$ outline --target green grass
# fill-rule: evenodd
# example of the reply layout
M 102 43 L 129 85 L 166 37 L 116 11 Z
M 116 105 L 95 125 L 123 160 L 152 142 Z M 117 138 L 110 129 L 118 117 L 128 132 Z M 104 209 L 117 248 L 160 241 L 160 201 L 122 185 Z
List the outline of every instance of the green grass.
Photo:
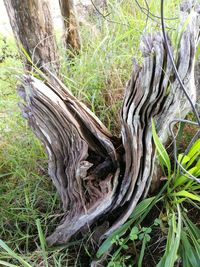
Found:
M 62 211 L 59 198 L 47 174 L 47 159 L 43 148 L 40 143 L 32 133 L 26 121 L 22 117 L 18 104 L 20 100 L 16 94 L 17 77 L 23 73 L 22 68 L 15 44 L 12 38 L 8 38 L 5 43 L 0 36 L 0 174 L 0 266 L 83 266 L 88 266 L 88 259 L 94 254 L 87 236 L 82 240 L 75 240 L 66 246 L 51 248 L 47 247 L 43 238 L 53 230 L 60 219 L 59 215 Z M 139 47 L 141 35 L 144 31 L 151 32 L 160 30 L 160 19 L 149 20 L 146 27 L 146 17 L 132 0 L 117 1 L 111 0 L 106 12 L 110 13 L 106 20 L 96 15 L 91 16 L 87 19 L 87 23 L 83 23 L 80 29 L 82 44 L 81 52 L 69 60 L 69 54 L 61 48 L 62 75 L 65 83 L 79 99 L 86 103 L 114 134 L 118 134 L 120 129 L 119 122 L 119 113 L 124 89 L 132 70 L 132 59 L 133 55 L 140 63 L 142 58 Z M 165 0 L 165 17 L 178 17 L 177 5 L 180 1 Z M 145 247 L 148 246 L 148 231 L 138 229 L 143 245 L 139 259 L 143 260 Z M 159 15 L 159 5 L 157 1 L 149 1 L 152 14 Z M 167 27 L 176 28 L 177 20 L 167 21 Z M 183 234 L 182 240 L 188 247 L 187 236 Z M 176 212 L 170 220 L 176 225 Z M 131 259 L 120 258 L 124 262 Z M 144 5 L 143 1 L 139 2 Z
M 74 60 L 69 61 L 67 56 L 62 57 L 62 64 L 65 83 L 73 92 L 77 97 L 86 103 L 91 109 L 106 125 L 114 133 L 119 134 L 119 111 L 124 90 L 127 81 L 129 80 L 132 69 L 132 60 L 134 56 L 140 63 L 142 59 L 139 45 L 142 33 L 151 32 L 160 30 L 160 19 L 150 20 L 146 26 L 146 17 L 132 0 L 118 1 L 113 0 L 108 2 L 108 9 L 105 13 L 111 14 L 105 19 L 100 16 L 90 17 L 86 25 L 80 28 L 82 47 L 80 55 L 75 56 Z M 178 6 L 179 0 L 173 1 L 166 0 L 165 17 L 178 17 Z M 155 15 L 159 16 L 160 9 L 159 4 L 154 1 L 149 1 L 151 10 Z M 171 27 L 172 32 L 179 20 L 167 21 L 167 26 Z
M 173 172 L 171 167 L 172 163 L 166 150 L 160 142 L 155 129 L 154 123 L 152 123 L 153 131 L 153 138 L 161 165 L 163 169 L 163 174 L 166 178 L 164 185 L 157 194 L 140 202 L 134 210 L 128 221 L 110 235 L 101 245 L 97 253 L 98 258 L 108 251 L 110 247 L 114 245 L 114 252 L 109 261 L 107 267 L 122 266 L 145 266 L 168 267 L 180 266 L 187 267 L 198 267 L 200 264 L 200 231 L 199 227 L 200 213 L 200 199 L 199 195 L 200 191 L 200 184 L 193 180 L 182 174 L 178 166 L 175 167 Z M 182 160 L 183 154 L 178 155 L 178 159 L 189 173 L 199 178 L 200 170 L 200 138 L 193 145 L 185 157 Z M 155 244 L 164 238 L 164 242 L 160 246 L 164 247 L 163 251 L 157 251 L 158 245 Z
M 20 110 L 18 106 L 19 99 L 16 94 L 17 76 L 22 73 L 21 65 L 13 39 L 7 39 L 6 52 L 7 56 L 0 65 L 0 160 L 0 238 L 5 241 L 9 248 L 26 258 L 37 266 L 43 255 L 39 248 L 40 241 L 38 236 L 37 221 L 40 220 L 43 228 L 50 231 L 56 226 L 55 219 L 51 216 L 56 213 L 60 213 L 60 206 L 57 194 L 52 184 L 47 175 L 47 159 L 42 146 L 32 133 L 27 123 L 22 117 Z M 13 255 L 4 250 L 1 242 L 0 247 L 0 260 L 19 264 L 18 261 L 13 260 Z M 6 45 L 1 38 L 0 43 L 1 47 Z M 60 254 L 57 258 L 55 250 L 55 259 L 60 257 Z

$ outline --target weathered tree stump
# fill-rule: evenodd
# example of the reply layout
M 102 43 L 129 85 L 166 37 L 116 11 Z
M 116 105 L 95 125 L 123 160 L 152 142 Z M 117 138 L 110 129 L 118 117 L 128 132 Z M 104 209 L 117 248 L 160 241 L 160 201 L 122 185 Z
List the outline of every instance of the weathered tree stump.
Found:
M 162 143 L 166 142 L 169 136 L 168 125 L 175 118 L 183 118 L 190 111 L 190 106 L 173 71 L 171 62 L 167 53 L 162 33 L 144 35 L 141 44 L 141 48 L 143 55 L 143 65 L 139 66 L 134 60 L 134 69 L 126 89 L 121 112 L 121 138 L 114 137 L 90 110 L 72 95 L 70 91 L 57 79 L 53 76 L 42 81 L 30 76 L 24 76 L 20 92 L 24 99 L 23 111 L 37 137 L 41 140 L 45 147 L 49 158 L 49 174 L 60 195 L 66 215 L 53 234 L 47 238 L 49 245 L 66 243 L 71 237 L 82 229 L 97 221 L 101 217 L 105 215 L 110 224 L 108 229 L 104 231 L 103 236 L 107 236 L 126 221 L 134 209 L 139 200 L 147 194 L 152 178 L 156 174 L 155 163 L 155 149 L 152 138 L 151 122 L 153 118 Z M 182 8 L 182 26 L 188 17 L 190 11 L 190 18 L 182 35 L 180 47 L 176 48 L 178 57 L 176 65 L 188 93 L 195 104 L 196 98 L 196 89 L 194 83 L 194 60 L 199 30 L 200 14 L 194 10 Z M 112 213 L 112 219 L 108 216 Z

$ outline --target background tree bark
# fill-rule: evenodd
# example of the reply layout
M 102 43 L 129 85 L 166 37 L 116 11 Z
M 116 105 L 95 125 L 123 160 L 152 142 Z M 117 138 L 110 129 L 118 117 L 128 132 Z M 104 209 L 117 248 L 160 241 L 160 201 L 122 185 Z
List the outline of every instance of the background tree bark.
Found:
M 80 38 L 78 28 L 78 24 L 76 18 L 75 8 L 74 5 L 73 0 L 59 0 L 60 7 L 62 18 L 63 16 L 64 28 L 64 43 L 66 47 L 67 48 L 71 48 L 75 51 L 78 52 L 80 49 Z
M 33 64 L 44 71 L 46 68 L 51 70 L 54 73 L 58 75 L 59 73 L 59 58 L 52 24 L 52 20 L 49 7 L 48 1 L 44 0 L 4 0 L 5 5 L 9 16 L 11 26 L 18 46 L 21 53 L 23 57 L 23 61 L 26 69 L 30 70 Z

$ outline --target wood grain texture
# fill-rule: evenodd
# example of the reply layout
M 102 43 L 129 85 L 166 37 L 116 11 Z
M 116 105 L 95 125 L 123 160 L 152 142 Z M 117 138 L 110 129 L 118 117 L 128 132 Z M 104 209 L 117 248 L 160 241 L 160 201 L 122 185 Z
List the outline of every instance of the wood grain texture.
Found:
M 90 110 L 73 96 L 69 90 L 57 79 L 53 76 L 44 81 L 28 76 L 23 76 L 23 84 L 19 91 L 24 100 L 22 107 L 24 115 L 29 121 L 30 125 L 35 133 L 45 146 L 49 159 L 49 174 L 59 193 L 66 213 L 65 217 L 52 235 L 47 238 L 50 245 L 67 242 L 71 237 L 82 229 L 101 219 L 105 216 L 109 223 L 104 232 L 101 231 L 100 239 L 110 234 L 127 220 L 140 199 L 146 196 L 153 178 L 157 172 L 155 157 L 155 148 L 152 138 L 152 118 L 155 122 L 158 134 L 162 142 L 166 142 L 170 134 L 168 130 L 170 122 L 176 118 L 184 118 L 191 108 L 184 94 L 174 73 L 161 32 L 143 35 L 141 43 L 141 49 L 143 56 L 143 63 L 140 67 L 134 59 L 132 74 L 126 89 L 121 111 L 121 133 L 122 139 L 114 137 Z M 199 33 L 200 14 L 193 9 L 182 7 L 180 29 L 190 13 L 190 17 L 182 35 L 179 47 L 173 48 L 177 55 L 177 68 L 186 89 L 193 102 L 196 102 L 196 89 L 194 83 L 194 61 Z
M 23 95 L 27 105 L 23 107 L 25 116 L 28 117 L 30 125 L 38 137 L 43 143 L 46 149 L 49 159 L 49 173 L 59 193 L 63 203 L 63 208 L 68 211 L 64 222 L 49 239 L 49 243 L 62 243 L 84 226 L 92 221 L 103 212 L 108 209 L 112 202 L 116 187 L 119 173 L 119 169 L 116 150 L 113 144 L 113 137 L 100 121 L 85 106 L 72 96 L 65 86 L 59 82 L 56 87 L 55 80 L 53 86 L 50 82 L 45 83 L 35 78 L 26 76 L 25 75 L 23 88 L 20 89 L 20 94 Z

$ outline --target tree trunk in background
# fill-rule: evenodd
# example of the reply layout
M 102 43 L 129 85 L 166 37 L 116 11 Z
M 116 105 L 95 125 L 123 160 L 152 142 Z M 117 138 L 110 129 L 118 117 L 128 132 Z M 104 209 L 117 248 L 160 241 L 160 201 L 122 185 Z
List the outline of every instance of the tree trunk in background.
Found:
M 53 31 L 52 20 L 49 7 L 48 1 L 44 0 L 4 0 L 5 5 L 9 16 L 11 26 L 16 39 L 19 50 L 23 57 L 23 61 L 25 64 L 25 69 L 31 70 L 34 65 L 44 71 L 46 68 L 58 75 L 59 71 L 59 60 L 57 48 L 55 38 Z
M 64 28 L 64 32 L 65 30 L 64 37 L 64 43 L 66 47 L 67 48 L 71 48 L 75 51 L 78 52 L 80 49 L 80 38 L 78 30 L 78 24 L 76 18 L 75 9 L 74 5 L 73 0 L 59 0 L 60 7 L 62 18 L 63 16 Z

